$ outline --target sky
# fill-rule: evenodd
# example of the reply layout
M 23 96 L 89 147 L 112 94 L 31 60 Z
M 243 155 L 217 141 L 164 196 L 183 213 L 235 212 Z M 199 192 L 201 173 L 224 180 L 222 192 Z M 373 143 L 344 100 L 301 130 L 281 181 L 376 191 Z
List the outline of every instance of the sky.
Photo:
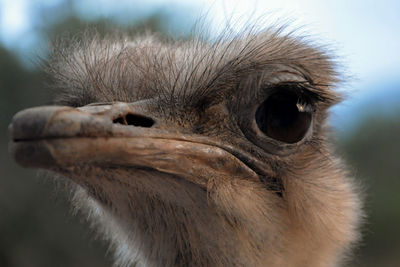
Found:
M 188 23 L 192 23 L 198 18 L 205 15 L 210 24 L 212 32 L 216 33 L 225 27 L 227 23 L 234 29 L 240 29 L 246 23 L 261 23 L 260 27 L 264 27 L 263 23 L 267 24 L 276 21 L 289 22 L 289 29 L 297 29 L 301 27 L 300 31 L 309 34 L 320 42 L 330 44 L 343 65 L 343 71 L 350 81 L 342 89 L 352 96 L 349 101 L 338 107 L 334 112 L 339 116 L 348 109 L 354 109 L 357 103 L 375 98 L 383 86 L 387 86 L 384 90 L 393 91 L 394 95 L 400 97 L 400 62 L 400 0 L 382 0 L 378 1 L 366 0 L 328 0 L 324 1 L 316 0 L 257 0 L 240 1 L 236 0 L 194 0 L 190 1 L 178 0 L 149 0 L 145 1 L 131 0 L 119 0 L 117 6 L 113 0 L 82 0 L 73 2 L 78 13 L 90 18 L 98 16 L 113 17 L 117 14 L 122 17 L 150 13 L 156 9 L 163 10 L 171 10 L 183 8 L 188 12 L 176 19 L 175 24 L 182 24 L 186 14 Z M 33 11 L 40 6 L 50 7 L 59 4 L 60 0 L 0 0 L 0 41 L 7 47 L 16 48 L 22 51 L 27 51 L 37 43 L 39 37 L 34 34 L 34 27 L 40 19 Z M 400 101 L 392 101 L 388 104 L 400 105 Z

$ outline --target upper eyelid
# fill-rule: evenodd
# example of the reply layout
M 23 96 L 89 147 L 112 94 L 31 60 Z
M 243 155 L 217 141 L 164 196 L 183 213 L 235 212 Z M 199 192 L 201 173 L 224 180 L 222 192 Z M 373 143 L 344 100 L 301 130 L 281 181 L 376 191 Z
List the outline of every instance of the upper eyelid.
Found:
M 289 77 L 284 77 L 287 78 L 283 80 L 281 76 L 278 82 L 277 79 L 271 79 L 271 82 L 263 84 L 260 80 L 259 85 L 252 89 L 251 97 L 248 98 L 249 92 L 248 90 L 236 90 L 240 88 L 238 87 L 234 90 L 228 90 L 224 93 L 218 92 L 217 90 L 211 91 L 209 95 L 204 97 L 204 99 L 208 97 L 207 106 L 211 106 L 215 104 L 220 103 L 223 99 L 228 97 L 226 93 L 229 92 L 234 95 L 240 100 L 249 101 L 244 99 L 251 99 L 251 101 L 262 102 L 270 95 L 277 91 L 278 88 L 282 87 L 286 87 L 290 90 L 298 94 L 305 99 L 308 104 L 312 104 L 311 105 L 314 110 L 315 108 L 314 104 L 318 102 L 325 102 L 323 96 L 317 92 L 321 90 L 321 89 L 316 88 L 311 85 L 310 81 L 308 81 L 300 74 L 291 72 L 290 78 L 293 79 L 288 79 Z M 195 106 L 198 106 L 205 101 L 197 101 Z M 241 94 L 245 94 L 248 97 L 242 97 Z M 210 101 L 211 98 L 214 101 Z
M 332 84 L 329 83 L 325 84 L 318 83 L 313 80 L 304 70 L 300 69 L 295 69 L 291 68 L 273 72 L 269 75 L 275 77 L 271 79 L 270 78 L 269 87 L 289 86 L 298 87 L 301 93 L 305 93 L 313 102 L 321 102 L 331 106 L 341 101 L 342 99 L 341 95 L 331 89 Z
M 321 101 L 323 97 L 319 94 L 317 93 L 315 88 L 314 88 L 306 81 L 302 82 L 296 81 L 284 81 L 286 82 L 282 82 L 274 84 L 270 84 L 262 86 L 258 89 L 263 92 L 258 93 L 261 95 L 265 94 L 270 95 L 280 90 L 280 88 L 292 91 L 296 93 L 301 97 L 304 97 L 306 101 L 307 100 L 313 102 L 309 104 L 311 104 L 315 102 Z
M 264 89 L 269 91 L 273 88 L 288 86 L 293 90 L 305 95 L 309 98 L 314 102 L 334 102 L 336 101 L 329 98 L 330 94 L 334 95 L 334 93 L 329 92 L 329 85 L 320 84 L 316 84 L 313 79 L 306 70 L 298 66 L 293 65 L 285 66 L 279 65 L 276 69 L 265 73 L 264 72 L 265 76 L 259 81 L 261 85 L 255 90 L 259 91 Z M 256 95 L 263 94 L 263 92 L 255 92 Z

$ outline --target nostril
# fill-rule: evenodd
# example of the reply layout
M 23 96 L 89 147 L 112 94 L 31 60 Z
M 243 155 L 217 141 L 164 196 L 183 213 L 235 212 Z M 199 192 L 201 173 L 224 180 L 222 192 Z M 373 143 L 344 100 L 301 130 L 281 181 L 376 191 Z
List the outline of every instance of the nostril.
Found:
M 154 124 L 154 120 L 151 119 L 143 116 L 132 114 L 127 114 L 126 117 L 126 121 L 128 125 L 131 125 L 143 127 L 150 127 Z
M 125 125 L 131 125 L 141 127 L 145 127 L 149 128 L 153 126 L 155 122 L 154 121 L 153 119 L 141 115 L 133 114 L 126 114 L 114 119 L 113 122 Z
M 113 123 L 115 123 L 127 125 L 127 123 L 125 117 L 119 117 L 115 119 L 114 118 Z

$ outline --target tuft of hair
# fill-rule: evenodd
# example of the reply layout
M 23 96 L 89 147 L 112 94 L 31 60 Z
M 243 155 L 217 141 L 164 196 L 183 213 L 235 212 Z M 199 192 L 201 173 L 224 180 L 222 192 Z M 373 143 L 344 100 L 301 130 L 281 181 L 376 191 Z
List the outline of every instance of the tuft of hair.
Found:
M 285 32 L 286 26 L 268 28 L 261 30 L 256 27 L 247 26 L 237 33 L 227 29 L 215 38 L 211 38 L 199 31 L 188 37 L 166 39 L 157 34 L 148 32 L 134 37 L 120 33 L 101 37 L 95 32 L 87 32 L 71 41 L 59 40 L 53 47 L 52 58 L 46 65 L 46 70 L 52 79 L 51 88 L 57 92 L 55 103 L 76 106 L 80 106 L 95 102 L 105 102 L 120 101 L 131 102 L 152 97 L 162 98 L 161 103 L 168 108 L 178 103 L 186 105 L 195 105 L 207 98 L 217 97 L 236 84 L 269 68 L 280 65 L 284 65 L 300 72 L 308 85 L 317 89 L 330 106 L 340 100 L 340 95 L 331 90 L 321 90 L 321 88 L 329 88 L 340 81 L 340 76 L 337 70 L 337 62 L 329 53 L 329 48 L 312 42 L 309 37 L 296 35 L 296 32 Z

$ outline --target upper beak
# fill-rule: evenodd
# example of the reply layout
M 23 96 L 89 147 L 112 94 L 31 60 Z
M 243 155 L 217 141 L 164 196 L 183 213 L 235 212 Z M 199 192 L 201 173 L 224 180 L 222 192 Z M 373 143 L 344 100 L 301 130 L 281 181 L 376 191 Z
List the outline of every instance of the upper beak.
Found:
M 18 163 L 23 166 L 56 170 L 81 165 L 94 165 L 102 167 L 121 166 L 148 168 L 181 177 L 200 185 L 205 186 L 211 177 L 244 177 L 257 180 L 257 174 L 240 160 L 229 152 L 202 136 L 184 134 L 154 115 L 146 111 L 142 102 L 132 103 L 119 103 L 90 105 L 78 108 L 59 106 L 46 106 L 27 109 L 15 114 L 9 127 L 9 133 L 11 138 L 10 151 Z

